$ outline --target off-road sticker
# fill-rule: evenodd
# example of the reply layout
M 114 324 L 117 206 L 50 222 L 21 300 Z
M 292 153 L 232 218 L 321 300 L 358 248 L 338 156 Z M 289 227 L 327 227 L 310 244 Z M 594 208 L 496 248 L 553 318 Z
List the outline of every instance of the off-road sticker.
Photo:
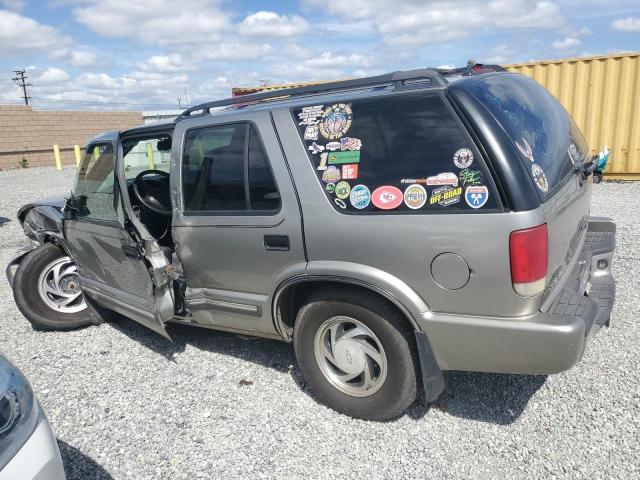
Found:
M 360 159 L 360 151 L 348 151 L 346 152 L 333 152 L 329 153 L 328 158 L 328 164 L 338 164 L 359 163 Z
M 314 106 L 303 107 L 301 111 L 298 115 L 300 120 L 299 125 L 316 125 L 320 123 L 319 116 L 322 115 L 323 109 L 323 105 L 318 105 Z
M 538 188 L 544 193 L 548 192 L 549 187 L 546 175 L 543 169 L 539 165 L 534 163 L 531 167 L 532 174 L 535 182 Z
M 328 193 L 334 193 L 336 188 L 336 184 L 334 183 L 328 183 L 325 188 Z
M 421 185 L 417 184 L 409 185 L 405 190 L 404 195 L 404 202 L 408 208 L 413 209 L 419 209 L 423 207 L 426 203 L 427 199 L 427 193 L 425 188 Z
M 326 147 L 327 151 L 335 151 L 340 150 L 340 142 L 330 142 L 326 144 Z
M 323 182 L 328 183 L 335 183 L 341 180 L 341 175 L 340 171 L 337 167 L 333 166 L 329 166 L 324 172 L 322 176 Z
M 321 121 L 319 125 L 321 135 L 329 140 L 336 140 L 343 136 L 347 132 L 351 125 L 352 121 L 352 112 L 351 107 L 347 104 L 339 103 L 326 108 L 322 114 Z
M 369 206 L 371 199 L 371 194 L 369 188 L 364 185 L 360 184 L 353 187 L 350 194 L 350 202 L 353 207 L 357 209 L 363 209 Z
M 384 210 L 390 210 L 399 207 L 403 201 L 403 194 L 401 190 L 393 186 L 381 186 L 374 190 L 372 194 L 372 203 L 378 208 Z
M 531 161 L 532 162 L 534 162 L 534 158 L 532 149 L 526 139 L 522 138 L 520 138 L 520 139 L 516 141 L 516 145 L 521 154 Z
M 430 186 L 436 186 L 445 185 L 458 186 L 458 177 L 454 173 L 450 172 L 445 172 L 443 173 L 439 173 L 438 175 L 429 177 L 426 180 L 426 184 Z
M 483 183 L 483 176 L 481 171 L 465 169 L 459 173 L 459 179 L 462 186 L 479 185 Z
M 327 169 L 328 153 L 325 152 L 320 154 L 320 162 L 316 170 L 323 171 Z
M 342 181 L 335 185 L 335 193 L 336 197 L 343 200 L 349 197 L 351 190 L 349 183 L 345 181 Z
M 474 158 L 473 154 L 471 150 L 467 148 L 462 148 L 457 150 L 453 157 L 453 161 L 455 166 L 461 169 L 465 169 L 469 167 L 473 162 Z
M 430 205 L 450 206 L 459 203 L 462 193 L 462 187 L 443 186 L 445 187 L 440 187 L 433 190 L 430 197 L 429 202 Z
M 316 143 L 317 142 L 313 142 L 311 146 L 308 147 L 308 148 L 314 155 L 321 152 L 325 150 L 325 147 Z
M 465 191 L 465 200 L 468 205 L 472 208 L 476 209 L 480 208 L 486 204 L 488 200 L 489 196 L 489 189 L 485 186 L 468 186 Z
M 354 180 L 358 178 L 358 169 L 359 165 L 357 164 L 348 164 L 342 166 L 342 178 L 345 180 Z
M 319 129 L 318 125 L 308 125 L 305 129 L 304 136 L 304 140 L 312 141 L 314 140 L 318 140 L 319 133 Z
M 344 137 L 340 139 L 340 149 L 343 151 L 349 151 L 360 150 L 362 146 L 362 143 L 360 139 L 352 137 Z

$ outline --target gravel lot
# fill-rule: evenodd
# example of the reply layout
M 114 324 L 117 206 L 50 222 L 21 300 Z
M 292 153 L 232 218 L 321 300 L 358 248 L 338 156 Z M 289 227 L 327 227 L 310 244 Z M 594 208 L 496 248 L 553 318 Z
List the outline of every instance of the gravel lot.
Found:
M 594 186 L 593 214 L 613 216 L 618 224 L 618 245 L 614 267 L 618 283 L 618 297 L 610 329 L 604 330 L 592 341 L 581 363 L 570 371 L 548 377 L 455 373 L 447 374 L 448 389 L 438 409 L 417 404 L 399 420 L 383 424 L 354 420 L 319 405 L 308 392 L 295 365 L 292 346 L 275 341 L 243 339 L 233 335 L 179 326 L 169 326 L 173 344 L 127 320 L 69 333 L 35 333 L 17 309 L 6 281 L 0 281 L 0 347 L 29 378 L 58 436 L 69 479 L 102 478 L 402 478 L 516 478 L 521 477 L 640 478 L 640 330 L 636 317 L 640 307 L 637 274 L 640 269 L 640 184 L 611 183 Z M 0 216 L 12 219 L 0 227 L 0 264 L 5 266 L 23 240 L 14 212 L 25 202 L 69 191 L 75 170 L 57 171 L 47 168 L 0 172 Z

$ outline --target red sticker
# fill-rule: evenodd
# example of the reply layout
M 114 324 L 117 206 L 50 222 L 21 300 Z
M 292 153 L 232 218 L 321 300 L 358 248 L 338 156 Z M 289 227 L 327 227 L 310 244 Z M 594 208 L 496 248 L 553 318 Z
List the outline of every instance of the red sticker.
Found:
M 358 164 L 348 164 L 342 166 L 342 179 L 345 180 L 353 180 L 358 178 Z
M 385 210 L 395 209 L 403 203 L 403 194 L 401 190 L 393 186 L 382 186 L 373 191 L 372 197 L 372 202 L 377 208 Z

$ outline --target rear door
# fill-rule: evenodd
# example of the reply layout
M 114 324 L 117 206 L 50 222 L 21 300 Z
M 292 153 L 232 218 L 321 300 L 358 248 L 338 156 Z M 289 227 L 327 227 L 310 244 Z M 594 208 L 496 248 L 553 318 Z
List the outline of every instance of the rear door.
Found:
M 172 234 L 187 283 L 187 303 L 196 323 L 221 329 L 277 336 L 271 314 L 271 296 L 281 281 L 296 273 L 304 273 L 306 262 L 303 241 L 301 216 L 294 186 L 268 111 L 239 112 L 233 114 L 213 115 L 198 119 L 181 121 L 177 124 L 174 139 L 173 164 L 181 172 L 172 171 L 173 199 L 178 208 L 174 209 Z
M 126 213 L 122 198 L 128 199 L 126 185 L 121 165 L 122 152 L 117 131 L 104 135 L 90 144 L 80 165 L 73 193 L 74 199 L 71 205 L 74 213 L 73 218 L 64 221 L 64 235 L 71 254 L 77 263 L 80 282 L 84 293 L 103 306 L 118 312 L 169 338 L 163 324 L 173 317 L 173 301 L 170 290 L 171 285 L 165 273 L 168 262 L 155 241 L 134 217 Z
M 496 118 L 511 140 L 519 158 L 512 159 L 523 163 L 533 184 L 545 213 L 549 238 L 549 262 L 546 294 L 550 293 L 562 275 L 576 260 L 582 245 L 582 240 L 586 231 L 586 222 L 590 209 L 592 179 L 586 178 L 574 167 L 587 160 L 589 148 L 577 125 L 558 101 L 536 81 L 524 76 L 513 74 L 498 74 L 488 76 L 468 84 L 464 87 Z

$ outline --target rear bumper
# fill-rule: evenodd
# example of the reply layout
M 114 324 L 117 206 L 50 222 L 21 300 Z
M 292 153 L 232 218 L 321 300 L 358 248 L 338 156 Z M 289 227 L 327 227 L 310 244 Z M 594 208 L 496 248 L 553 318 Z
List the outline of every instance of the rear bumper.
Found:
M 484 318 L 427 312 L 417 319 L 428 337 L 435 356 L 441 369 L 526 374 L 550 374 L 565 370 L 576 364 L 582 356 L 587 342 L 604 325 L 608 325 L 615 298 L 615 282 L 610 271 L 615 247 L 615 224 L 611 219 L 591 217 L 582 251 L 574 269 L 569 273 L 554 297 L 545 301 L 540 311 L 531 316 L 512 318 Z

